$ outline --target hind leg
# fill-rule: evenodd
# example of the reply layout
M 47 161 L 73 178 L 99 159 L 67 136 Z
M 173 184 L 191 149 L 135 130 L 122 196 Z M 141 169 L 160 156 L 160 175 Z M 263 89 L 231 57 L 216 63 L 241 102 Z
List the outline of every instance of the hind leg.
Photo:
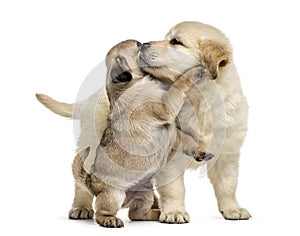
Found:
M 95 204 L 96 212 L 95 217 L 98 224 L 104 227 L 113 228 L 119 228 L 124 226 L 124 224 L 120 218 L 116 217 L 117 211 L 121 208 L 126 196 L 124 191 L 123 191 L 106 186 L 106 187 L 101 190 L 98 195 L 97 195 Z
M 130 201 L 129 208 L 129 218 L 134 221 L 142 221 L 140 220 L 149 221 L 159 221 L 160 211 L 159 209 L 153 209 L 152 206 L 154 202 L 154 194 L 153 190 L 148 190 L 146 191 L 140 191 L 129 193 L 130 196 L 131 194 L 133 198 L 134 199 Z
M 72 219 L 92 219 L 94 214 L 94 212 L 92 208 L 93 199 L 93 195 L 77 183 L 75 185 L 75 194 L 71 210 L 69 212 L 69 218 Z

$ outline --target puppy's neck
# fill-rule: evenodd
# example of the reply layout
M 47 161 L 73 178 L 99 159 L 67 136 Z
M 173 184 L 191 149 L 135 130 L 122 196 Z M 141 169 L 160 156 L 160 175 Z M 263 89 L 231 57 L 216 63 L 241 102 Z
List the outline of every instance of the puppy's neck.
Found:
M 112 110 L 116 102 L 119 98 L 126 90 L 132 86 L 131 83 L 122 83 L 116 84 L 112 83 L 106 86 L 107 95 L 110 103 L 110 109 Z

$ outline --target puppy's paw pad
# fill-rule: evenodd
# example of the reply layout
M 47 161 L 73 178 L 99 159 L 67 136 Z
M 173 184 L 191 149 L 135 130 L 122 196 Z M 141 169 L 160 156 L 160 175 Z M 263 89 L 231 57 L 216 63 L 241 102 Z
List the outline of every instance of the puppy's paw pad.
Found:
M 190 221 L 190 217 L 188 213 L 186 212 L 170 212 L 166 213 L 161 213 L 160 218 L 159 217 L 160 222 L 164 223 L 177 224 L 188 223 Z
M 96 219 L 97 223 L 102 226 L 104 227 L 111 228 L 119 228 L 124 227 L 124 224 L 122 220 L 114 216 L 98 216 Z
M 69 218 L 72 219 L 77 219 L 75 220 L 80 219 L 78 220 L 92 219 L 94 215 L 94 213 L 93 209 L 89 208 L 84 208 L 86 207 L 81 208 L 79 207 L 75 207 L 77 208 L 72 208 L 69 212 Z
M 228 209 L 221 211 L 221 213 L 226 220 L 247 220 L 251 218 L 252 217 L 250 213 L 244 208 L 239 208 L 235 209 Z

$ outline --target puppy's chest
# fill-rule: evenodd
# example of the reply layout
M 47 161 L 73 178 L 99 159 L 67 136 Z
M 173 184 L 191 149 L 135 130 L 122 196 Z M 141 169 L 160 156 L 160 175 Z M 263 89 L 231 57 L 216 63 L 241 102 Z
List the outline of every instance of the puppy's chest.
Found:
M 144 79 L 132 87 L 121 96 L 115 104 L 110 115 L 111 123 L 111 128 L 115 138 L 122 147 L 131 147 L 131 153 L 138 153 L 138 155 L 152 155 L 160 149 L 168 149 L 173 143 L 175 139 L 176 129 L 175 123 L 167 126 L 160 125 L 156 120 L 158 118 L 154 116 L 153 108 L 155 110 L 155 105 L 162 102 L 162 96 L 166 91 L 167 87 L 160 83 L 148 79 Z
M 130 96 L 121 96 L 114 106 L 110 115 L 109 126 L 105 131 L 101 141 L 101 144 L 97 151 L 97 156 L 94 166 L 97 177 L 110 185 L 117 186 L 124 189 L 131 189 L 135 186 L 138 186 L 149 180 L 153 174 L 154 174 L 167 163 L 167 159 L 176 140 L 176 123 L 164 126 L 157 124 L 151 117 L 151 112 L 142 105 L 154 101 L 161 101 L 161 95 L 166 91 L 160 90 L 155 92 L 155 96 L 148 90 L 141 93 L 130 94 Z M 141 99 L 136 95 L 139 95 L 147 99 Z
M 116 122 L 111 123 L 111 127 L 105 133 L 103 141 L 101 144 L 105 144 L 106 153 L 112 153 L 111 158 L 115 159 L 122 166 L 128 168 L 132 164 L 131 168 L 135 168 L 138 170 L 146 170 L 153 171 L 165 165 L 169 154 L 176 141 L 176 127 L 175 123 L 164 126 L 160 125 L 152 124 L 151 120 L 143 119 L 142 122 L 136 122 L 131 120 L 127 121 L 121 118 L 122 122 L 114 121 Z

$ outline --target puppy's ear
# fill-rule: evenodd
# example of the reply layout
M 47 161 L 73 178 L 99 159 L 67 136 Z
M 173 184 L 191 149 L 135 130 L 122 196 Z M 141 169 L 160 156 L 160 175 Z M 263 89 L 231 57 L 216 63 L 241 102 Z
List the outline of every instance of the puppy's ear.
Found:
M 221 44 L 217 42 L 209 40 L 205 40 L 205 41 L 200 42 L 199 46 L 200 52 L 200 56 L 201 60 L 204 65 L 210 72 L 212 76 L 213 81 L 214 80 L 218 78 L 220 69 L 221 69 L 230 63 L 231 59 L 231 53 Z
M 119 56 L 115 59 L 117 64 L 115 67 L 114 66 L 110 72 L 110 76 L 113 83 L 126 82 L 130 82 L 132 79 L 132 75 L 128 70 L 130 69 L 128 64 L 125 58 L 120 56 Z
M 120 68 L 116 67 L 118 68 L 113 68 L 110 73 L 110 76 L 113 83 L 128 82 L 130 82 L 132 79 L 132 74 L 128 71 L 124 71 L 120 70 Z

